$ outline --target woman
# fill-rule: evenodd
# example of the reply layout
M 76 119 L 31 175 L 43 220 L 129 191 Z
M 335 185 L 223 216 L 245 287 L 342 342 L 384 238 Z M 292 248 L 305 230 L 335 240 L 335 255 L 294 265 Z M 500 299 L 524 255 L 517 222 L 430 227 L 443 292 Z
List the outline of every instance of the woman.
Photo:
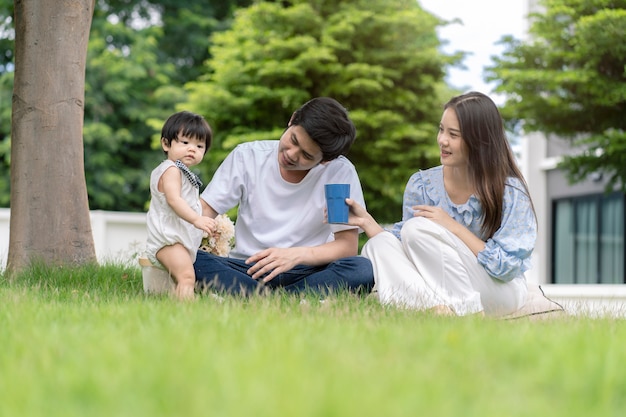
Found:
M 350 224 L 360 226 L 370 239 L 363 248 L 362 254 L 373 262 L 377 294 L 382 303 L 446 314 L 466 315 L 471 314 L 506 315 L 522 307 L 526 299 L 527 289 L 524 273 L 530 266 L 530 258 L 536 239 L 536 217 L 526 183 L 517 165 L 506 137 L 500 112 L 490 98 L 476 91 L 452 98 L 445 106 L 437 137 L 442 165 L 414 173 L 406 185 L 403 202 L 403 219 L 386 232 L 365 209 L 350 199 L 345 200 L 350 207 Z

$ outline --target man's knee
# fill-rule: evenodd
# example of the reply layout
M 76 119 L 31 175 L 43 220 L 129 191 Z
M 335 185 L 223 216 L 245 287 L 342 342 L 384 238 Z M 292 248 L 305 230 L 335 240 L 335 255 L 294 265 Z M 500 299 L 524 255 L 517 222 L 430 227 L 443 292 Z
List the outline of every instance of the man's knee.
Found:
M 334 262 L 340 269 L 339 273 L 346 279 L 350 287 L 359 287 L 363 286 L 369 288 L 374 284 L 374 275 L 372 263 L 369 259 L 362 256 L 353 256 L 355 257 L 342 258 Z
M 242 295 L 248 295 L 258 291 L 259 284 L 245 273 L 246 266 L 244 261 L 236 259 L 223 257 L 199 251 L 194 266 L 196 277 L 196 281 L 201 288 L 221 292 Z
M 363 269 L 367 270 L 372 268 L 371 261 L 363 256 L 354 256 L 352 257 L 341 258 L 333 262 L 338 266 L 343 269 L 359 270 Z

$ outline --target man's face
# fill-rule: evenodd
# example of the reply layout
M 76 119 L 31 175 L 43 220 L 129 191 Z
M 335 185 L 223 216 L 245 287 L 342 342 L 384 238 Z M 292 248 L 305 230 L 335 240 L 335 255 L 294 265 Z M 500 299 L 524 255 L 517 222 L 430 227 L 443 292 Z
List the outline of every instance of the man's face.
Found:
M 291 125 L 283 134 L 280 139 L 278 154 L 278 162 L 280 167 L 285 170 L 292 171 L 308 171 L 317 165 L 322 161 L 323 155 L 319 146 L 313 141 L 305 130 L 301 126 L 295 125 Z

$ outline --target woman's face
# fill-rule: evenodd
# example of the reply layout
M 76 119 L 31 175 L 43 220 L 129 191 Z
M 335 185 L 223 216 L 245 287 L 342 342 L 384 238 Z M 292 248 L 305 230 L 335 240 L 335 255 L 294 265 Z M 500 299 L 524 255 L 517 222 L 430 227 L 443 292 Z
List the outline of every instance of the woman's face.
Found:
M 448 108 L 443 113 L 438 132 L 437 140 L 440 150 L 440 156 L 441 164 L 445 166 L 460 167 L 466 166 L 468 162 L 467 149 L 467 145 L 462 137 L 456 113 L 454 109 Z

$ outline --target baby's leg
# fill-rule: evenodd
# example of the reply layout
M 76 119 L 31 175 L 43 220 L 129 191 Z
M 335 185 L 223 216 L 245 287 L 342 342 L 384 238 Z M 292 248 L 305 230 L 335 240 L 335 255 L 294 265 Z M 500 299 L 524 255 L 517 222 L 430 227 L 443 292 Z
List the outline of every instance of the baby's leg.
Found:
M 174 278 L 177 284 L 175 291 L 177 298 L 184 300 L 194 299 L 195 277 L 195 273 L 192 261 L 186 248 L 180 243 L 163 247 L 157 252 L 156 257 L 158 260 L 170 273 Z

